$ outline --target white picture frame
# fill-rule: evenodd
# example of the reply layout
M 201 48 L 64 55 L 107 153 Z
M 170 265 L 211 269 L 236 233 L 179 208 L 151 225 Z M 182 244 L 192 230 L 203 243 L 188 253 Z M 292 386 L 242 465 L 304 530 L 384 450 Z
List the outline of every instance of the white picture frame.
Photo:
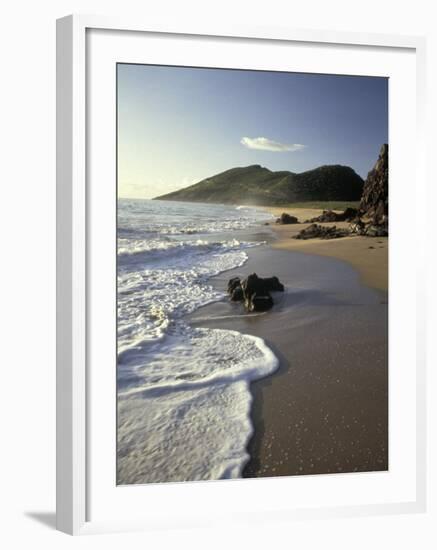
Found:
M 219 37 L 227 40 L 262 41 L 269 43 L 314 43 L 320 46 L 333 44 L 347 47 L 396 49 L 400 52 L 407 51 L 414 54 L 416 69 L 416 160 L 415 173 L 417 193 L 425 193 L 420 183 L 426 179 L 422 145 L 424 112 L 425 42 L 421 37 L 345 33 L 289 29 L 255 28 L 189 28 L 155 27 L 142 22 L 91 16 L 72 15 L 57 21 L 57 412 L 57 529 L 70 534 L 81 534 L 99 531 L 137 529 L 178 524 L 174 516 L 157 515 L 152 522 L 144 518 L 121 519 L 113 516 L 95 521 L 88 514 L 91 464 L 88 410 L 90 406 L 89 340 L 87 329 L 89 310 L 89 266 L 87 225 L 90 217 L 87 157 L 87 121 L 89 105 L 87 95 L 87 31 L 97 30 L 144 33 L 162 38 L 178 36 Z M 415 497 L 405 501 L 347 506 L 322 507 L 309 509 L 293 506 L 275 511 L 278 518 L 310 518 L 425 511 L 426 507 L 426 411 L 425 388 L 426 365 L 425 356 L 425 253 L 418 248 L 418 260 L 416 306 L 417 314 L 415 323 L 416 341 L 415 386 L 411 388 L 416 402 L 415 443 Z M 195 491 L 213 491 L 213 485 L 204 484 L 201 490 L 198 483 Z M 248 512 L 245 517 L 253 520 L 257 514 Z M 167 491 L 172 489 L 155 487 L 154 491 Z M 178 525 L 185 524 L 184 515 Z

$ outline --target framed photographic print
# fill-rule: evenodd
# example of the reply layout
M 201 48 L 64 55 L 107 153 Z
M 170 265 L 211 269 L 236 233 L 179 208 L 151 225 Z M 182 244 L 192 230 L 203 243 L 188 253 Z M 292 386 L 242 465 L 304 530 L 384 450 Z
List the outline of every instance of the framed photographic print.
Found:
M 169 29 L 91 17 L 71 16 L 58 21 L 58 203 L 57 510 L 59 530 L 74 534 L 103 530 L 208 524 L 227 521 L 388 513 L 424 510 L 426 480 L 425 459 L 424 256 L 415 204 L 425 196 L 421 146 L 424 41 L 419 38 L 262 29 Z

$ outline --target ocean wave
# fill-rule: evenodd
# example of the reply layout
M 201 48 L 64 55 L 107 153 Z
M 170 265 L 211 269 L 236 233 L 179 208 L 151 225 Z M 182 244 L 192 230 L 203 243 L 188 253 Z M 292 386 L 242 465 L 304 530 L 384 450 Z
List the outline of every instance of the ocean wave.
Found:
M 204 305 L 224 299 L 225 294 L 211 285 L 209 278 L 242 265 L 247 261 L 247 250 L 260 244 L 235 238 L 234 232 L 254 222 L 258 214 L 252 211 L 235 216 L 231 208 L 217 207 L 206 208 L 195 205 L 147 204 L 149 219 L 147 223 L 139 205 L 130 202 L 128 211 L 120 210 L 122 223 L 118 235 L 118 263 L 117 338 L 118 348 L 117 381 L 118 389 L 117 482 L 123 484 L 239 477 L 249 457 L 245 448 L 253 429 L 250 419 L 250 382 L 273 372 L 277 368 L 278 360 L 262 339 L 227 330 L 190 327 L 185 320 L 186 316 Z M 214 240 L 202 237 L 200 233 L 227 232 L 230 237 Z M 198 238 L 185 238 L 191 231 L 198 233 Z
M 209 303 L 222 299 L 225 294 L 213 288 L 208 282 L 211 277 L 227 270 L 243 265 L 247 259 L 245 248 L 253 247 L 255 243 L 233 243 L 229 246 L 214 247 L 204 251 L 198 258 L 190 254 L 172 258 L 171 267 L 170 262 L 166 260 L 166 266 L 161 268 L 157 266 L 141 270 L 135 269 L 129 270 L 127 264 L 119 270 L 118 283 L 118 351 L 123 352 L 130 347 L 137 347 L 141 341 L 161 340 L 172 321 L 178 319 Z
M 206 240 L 198 239 L 194 241 L 183 241 L 155 239 L 119 239 L 117 252 L 119 257 L 136 255 L 137 254 L 146 254 L 153 255 L 167 253 L 171 253 L 175 251 L 180 251 L 184 253 L 197 252 L 202 253 L 203 251 L 207 252 L 215 250 L 235 249 L 241 246 L 249 247 L 248 243 L 241 243 L 236 239 L 225 241 L 212 242 Z
M 208 329 L 191 329 L 187 327 L 184 336 L 168 337 L 163 348 L 149 353 L 147 364 L 135 366 L 136 372 L 124 372 L 130 380 L 141 380 L 145 383 L 129 387 L 119 393 L 119 445 L 121 457 L 118 466 L 118 482 L 122 484 L 209 479 L 239 478 L 248 459 L 246 447 L 253 430 L 250 418 L 251 395 L 249 385 L 251 381 L 272 373 L 278 367 L 278 360 L 262 339 L 228 330 Z M 161 354 L 165 359 L 165 372 L 162 367 Z M 129 370 L 124 363 L 120 370 Z

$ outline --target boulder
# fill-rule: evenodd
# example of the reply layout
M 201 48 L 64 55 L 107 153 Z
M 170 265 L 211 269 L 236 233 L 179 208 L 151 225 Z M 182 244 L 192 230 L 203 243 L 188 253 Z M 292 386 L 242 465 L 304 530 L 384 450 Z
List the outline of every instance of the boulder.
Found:
M 235 277 L 235 278 L 230 279 L 228 283 L 227 288 L 228 293 L 230 296 L 231 301 L 243 301 L 244 297 L 240 279 L 239 277 Z
M 371 237 L 383 237 L 388 236 L 388 228 L 386 225 L 382 224 L 377 225 L 375 224 L 371 224 L 367 225 L 364 231 L 364 235 Z
M 284 291 L 284 286 L 279 280 L 276 276 L 265 278 L 258 277 L 256 273 L 253 273 L 241 282 L 241 284 L 245 297 L 246 298 L 256 293 L 259 295 L 264 295 L 271 291 Z
M 351 223 L 349 227 L 350 232 L 359 235 L 363 235 L 365 232 L 366 225 L 365 224 L 360 218 L 355 218 Z
M 350 221 L 356 217 L 358 213 L 358 210 L 354 208 L 348 207 L 341 213 L 334 212 L 333 210 L 324 210 L 322 214 L 316 217 L 309 219 L 304 223 L 315 223 L 320 222 L 324 223 L 331 222 Z
M 235 278 L 231 278 L 228 283 L 227 288 L 228 293 L 231 295 L 235 288 L 241 286 L 241 282 L 239 277 L 233 277 Z
M 262 295 L 268 294 L 268 290 L 266 289 L 262 278 L 258 277 L 256 273 L 253 273 L 241 282 L 242 289 L 243 289 L 245 301 L 246 300 L 251 297 L 255 294 Z
M 345 209 L 341 216 L 342 216 L 342 220 L 340 221 L 347 221 L 349 222 L 353 220 L 357 217 L 358 213 L 358 210 L 355 208 L 349 207 Z
M 235 278 L 230 280 L 228 284 L 228 291 L 232 301 L 239 301 L 244 300 L 245 307 L 248 312 L 261 311 L 265 311 L 269 309 L 273 306 L 273 299 L 269 293 L 273 291 L 284 291 L 284 286 L 276 276 L 265 278 L 258 277 L 255 272 L 243 280 Z
M 235 287 L 230 295 L 231 302 L 232 301 L 243 301 L 244 299 L 244 295 L 243 290 L 241 286 L 236 286 L 238 287 Z
M 295 224 L 299 223 L 298 218 L 294 216 L 290 215 L 286 213 L 282 213 L 280 217 L 276 220 L 276 223 L 283 224 Z
M 383 237 L 388 236 L 388 221 L 384 218 L 381 224 L 375 224 L 371 222 L 366 223 L 361 219 L 354 220 L 350 225 L 350 232 L 358 235 L 370 237 Z
M 260 278 L 261 281 L 263 281 L 264 286 L 267 291 L 279 291 L 283 292 L 284 290 L 284 285 L 279 281 L 278 277 L 274 276 L 273 277 L 265 278 Z
M 338 221 L 338 216 L 340 215 L 331 210 L 324 210 L 321 215 L 317 216 L 306 221 L 305 223 L 327 222 L 333 222 Z
M 340 229 L 335 226 L 328 226 L 330 227 L 322 226 L 314 223 L 309 226 L 301 231 L 295 236 L 293 238 L 297 239 L 301 239 L 305 240 L 314 238 L 327 239 L 331 239 L 344 237 L 349 234 L 349 230 L 345 229 Z
M 265 311 L 270 310 L 273 306 L 273 301 L 272 297 L 268 294 L 264 295 L 259 295 L 255 293 L 250 298 L 245 300 L 245 307 L 248 312 Z

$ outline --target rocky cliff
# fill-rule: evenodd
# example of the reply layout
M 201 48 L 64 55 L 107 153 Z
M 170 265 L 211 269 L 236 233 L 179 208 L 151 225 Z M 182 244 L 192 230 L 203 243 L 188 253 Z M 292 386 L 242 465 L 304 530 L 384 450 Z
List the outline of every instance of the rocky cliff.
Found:
M 362 196 L 359 209 L 362 217 L 366 218 L 374 224 L 379 225 L 385 224 L 388 219 L 388 145 L 384 144 L 381 148 L 378 159 L 373 169 L 369 172 L 364 184 Z

